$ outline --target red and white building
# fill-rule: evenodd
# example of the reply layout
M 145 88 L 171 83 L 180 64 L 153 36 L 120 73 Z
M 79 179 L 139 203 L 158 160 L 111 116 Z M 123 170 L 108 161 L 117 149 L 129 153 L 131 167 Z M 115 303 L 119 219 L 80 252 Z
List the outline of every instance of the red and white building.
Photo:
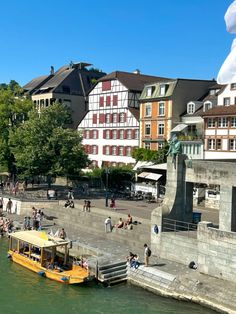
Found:
M 135 164 L 135 160 L 131 156 L 133 149 L 139 146 L 139 97 L 145 84 L 162 79 L 153 76 L 141 75 L 138 71 L 134 73 L 121 72 L 117 71 L 109 74 L 100 79 L 89 94 L 89 103 L 88 107 L 89 111 L 79 125 L 78 130 L 83 132 L 83 144 L 94 166 L 112 166 L 128 164 Z
M 218 96 L 218 102 L 216 106 L 203 113 L 202 116 L 204 120 L 204 127 L 205 149 L 205 159 L 236 159 L 236 84 L 230 84 L 226 86 L 223 86 Z

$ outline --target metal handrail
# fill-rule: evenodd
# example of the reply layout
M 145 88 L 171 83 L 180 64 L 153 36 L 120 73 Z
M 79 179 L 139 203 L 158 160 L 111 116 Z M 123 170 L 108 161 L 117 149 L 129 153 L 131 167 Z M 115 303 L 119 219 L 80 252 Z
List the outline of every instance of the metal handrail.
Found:
M 162 232 L 174 232 L 175 235 L 177 233 L 181 231 L 184 236 L 187 232 L 187 234 L 189 238 L 190 232 L 196 232 L 197 230 L 197 224 L 195 223 L 186 222 L 172 219 L 167 218 L 163 218 L 162 225 Z

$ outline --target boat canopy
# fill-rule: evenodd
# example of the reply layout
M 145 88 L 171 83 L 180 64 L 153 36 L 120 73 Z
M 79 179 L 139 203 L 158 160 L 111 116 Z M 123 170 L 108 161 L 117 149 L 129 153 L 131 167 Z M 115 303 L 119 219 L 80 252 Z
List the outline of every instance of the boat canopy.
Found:
M 32 230 L 28 231 L 21 231 L 13 233 L 10 234 L 10 237 L 33 245 L 33 246 L 41 248 L 45 248 L 63 246 L 69 244 L 69 242 L 62 239 L 58 237 L 52 237 L 48 235 L 45 232 L 41 231 Z

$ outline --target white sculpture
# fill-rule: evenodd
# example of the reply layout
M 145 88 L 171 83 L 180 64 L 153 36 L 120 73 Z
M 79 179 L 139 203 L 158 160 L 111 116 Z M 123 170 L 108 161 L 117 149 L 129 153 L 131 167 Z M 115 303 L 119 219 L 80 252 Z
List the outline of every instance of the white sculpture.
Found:
M 234 39 L 231 47 L 231 51 L 224 62 L 218 74 L 217 81 L 217 83 L 221 84 L 225 84 L 236 83 L 236 39 Z M 233 33 L 236 34 L 236 0 L 228 7 L 224 17 L 225 18 L 226 28 L 229 33 Z

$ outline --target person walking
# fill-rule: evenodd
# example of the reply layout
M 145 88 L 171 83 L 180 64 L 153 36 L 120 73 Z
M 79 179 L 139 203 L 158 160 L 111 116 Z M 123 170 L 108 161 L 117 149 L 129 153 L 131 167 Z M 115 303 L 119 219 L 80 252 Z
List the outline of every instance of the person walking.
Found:
M 66 233 L 64 229 L 65 228 L 62 228 L 59 233 L 59 238 L 63 239 L 64 241 L 66 237 Z
M 112 231 L 112 225 L 111 218 L 109 215 L 108 219 L 107 217 L 104 223 L 105 223 L 105 232 L 107 233 Z
M 149 265 L 149 258 L 151 255 L 151 251 L 147 244 L 145 242 L 144 247 L 144 263 L 146 267 Z
M 12 207 L 13 203 L 11 199 L 9 197 L 9 199 L 6 205 L 6 209 L 7 213 L 11 214 L 12 212 Z

